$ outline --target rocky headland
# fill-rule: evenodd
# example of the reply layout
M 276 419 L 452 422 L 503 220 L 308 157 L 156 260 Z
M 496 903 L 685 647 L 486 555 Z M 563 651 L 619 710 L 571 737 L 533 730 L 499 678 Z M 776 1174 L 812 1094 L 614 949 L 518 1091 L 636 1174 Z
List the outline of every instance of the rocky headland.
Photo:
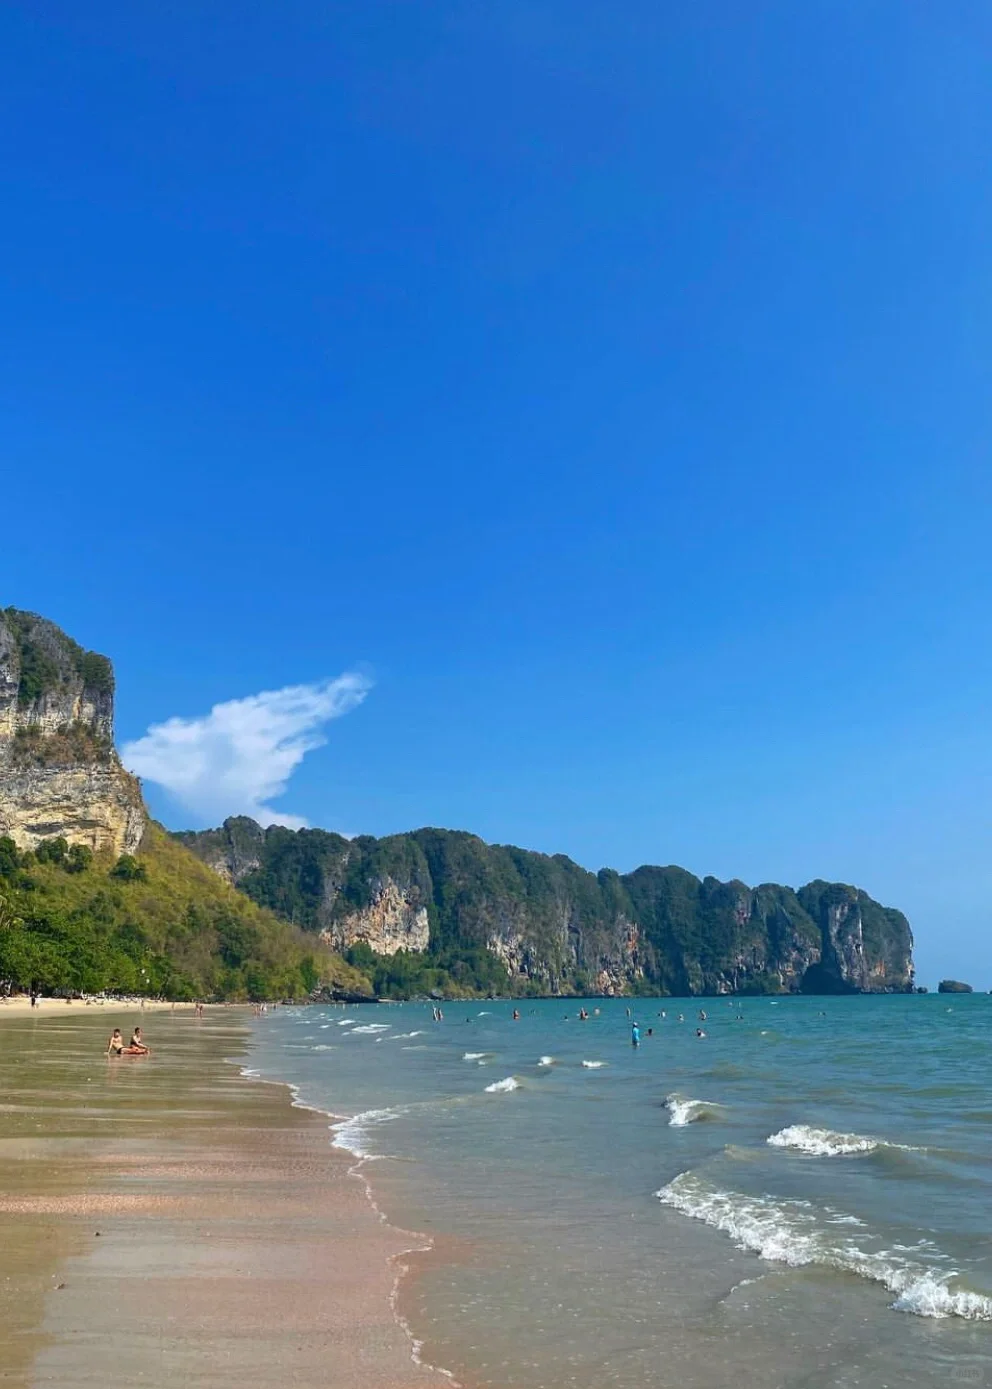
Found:
M 246 817 L 233 817 L 216 830 L 180 833 L 176 837 L 222 877 L 265 906 L 369 966 L 366 950 L 381 959 L 403 955 L 403 971 L 381 971 L 379 984 L 417 976 L 408 955 L 423 955 L 455 982 L 464 982 L 538 993 L 664 992 L 675 995 L 756 992 L 907 992 L 913 989 L 912 933 L 905 916 L 851 885 L 814 881 L 801 888 L 701 879 L 678 867 L 644 866 L 624 875 L 607 868 L 594 875 L 562 855 L 549 856 L 509 846 L 490 845 L 470 834 L 429 828 L 378 840 L 364 835 L 352 840 L 319 830 L 265 829 Z
M 82 648 L 51 622 L 34 614 L 10 608 L 0 611 L 0 836 L 8 836 L 22 850 L 32 850 L 43 840 L 59 837 L 93 851 L 134 854 L 141 841 L 147 819 L 137 780 L 124 770 L 114 746 L 114 676 L 108 658 Z

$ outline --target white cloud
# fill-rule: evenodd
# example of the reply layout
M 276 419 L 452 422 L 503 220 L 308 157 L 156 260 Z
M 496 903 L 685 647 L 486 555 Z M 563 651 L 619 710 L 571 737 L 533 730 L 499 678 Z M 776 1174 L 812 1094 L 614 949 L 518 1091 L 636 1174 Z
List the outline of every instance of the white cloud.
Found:
M 271 809 L 267 802 L 283 793 L 291 775 L 307 753 L 327 742 L 322 730 L 326 723 L 351 711 L 363 701 L 373 682 L 363 674 L 350 672 L 324 682 L 292 686 L 214 705 L 208 715 L 189 719 L 176 717 L 150 727 L 144 736 L 124 745 L 121 755 L 126 766 L 140 776 L 163 787 L 199 818 L 215 825 L 231 814 L 248 814 L 262 824 L 282 824 L 296 829 L 308 823 L 303 818 Z

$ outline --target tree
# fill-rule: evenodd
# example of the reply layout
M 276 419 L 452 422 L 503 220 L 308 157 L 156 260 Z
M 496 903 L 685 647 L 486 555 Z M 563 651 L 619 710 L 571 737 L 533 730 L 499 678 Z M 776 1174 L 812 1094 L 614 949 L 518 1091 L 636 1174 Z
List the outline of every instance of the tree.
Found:
M 36 847 L 35 853 L 38 863 L 64 864 L 69 848 L 68 842 L 63 836 L 42 840 Z
M 83 873 L 91 866 L 93 859 L 93 852 L 89 847 L 81 844 L 74 844 L 69 849 L 64 865 L 67 872 L 74 873 Z
M 0 840 L 0 878 L 13 879 L 20 869 L 20 858 L 15 841 L 8 836 L 2 836 Z
M 123 881 L 145 881 L 147 877 L 145 866 L 133 856 L 128 854 L 122 854 L 111 871 L 110 876 Z

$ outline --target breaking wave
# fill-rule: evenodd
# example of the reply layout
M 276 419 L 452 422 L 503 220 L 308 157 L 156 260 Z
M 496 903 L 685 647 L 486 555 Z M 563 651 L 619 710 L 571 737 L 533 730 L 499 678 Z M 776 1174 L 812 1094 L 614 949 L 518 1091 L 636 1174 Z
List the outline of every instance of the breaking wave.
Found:
M 542 1067 L 549 1067 L 554 1064 L 555 1057 L 548 1055 L 540 1057 L 537 1064 Z
M 583 1060 L 581 1063 L 582 1067 L 589 1069 L 597 1069 L 605 1067 L 608 1063 L 597 1060 Z
M 479 1061 L 484 1059 L 489 1053 L 481 1052 L 465 1052 L 462 1059 L 465 1061 Z
M 816 1265 L 850 1273 L 883 1286 L 895 1296 L 892 1308 L 931 1318 L 957 1317 L 982 1322 L 992 1321 L 992 1298 L 968 1289 L 950 1286 L 956 1272 L 931 1266 L 903 1252 L 905 1246 L 872 1249 L 864 1246 L 882 1241 L 869 1233 L 855 1237 L 836 1228 L 851 1223 L 842 1217 L 824 1218 L 806 1201 L 750 1196 L 718 1188 L 690 1172 L 684 1172 L 655 1194 L 662 1203 L 729 1235 L 738 1246 L 771 1261 L 782 1262 L 794 1267 Z
M 520 1088 L 520 1083 L 515 1077 L 510 1076 L 485 1087 L 485 1093 L 500 1093 L 513 1091 Z
M 349 1035 L 381 1033 L 390 1030 L 390 1024 L 373 1024 L 354 1026 L 352 1031 Z
M 904 1151 L 917 1151 L 908 1145 L 894 1144 L 875 1138 L 854 1133 L 844 1133 L 800 1124 L 789 1126 L 767 1138 L 768 1145 L 789 1149 L 813 1156 L 832 1156 L 869 1154 L 881 1149 L 896 1149 Z
M 687 1097 L 674 1092 L 665 1099 L 665 1106 L 670 1113 L 669 1124 L 674 1127 L 682 1127 L 697 1121 L 718 1118 L 722 1107 L 714 1102 Z
M 375 1156 L 370 1150 L 369 1141 L 372 1130 L 401 1116 L 405 1111 L 405 1107 L 399 1106 L 394 1108 L 374 1109 L 365 1111 L 330 1126 L 334 1136 L 332 1146 L 349 1151 L 357 1157 L 365 1159 Z

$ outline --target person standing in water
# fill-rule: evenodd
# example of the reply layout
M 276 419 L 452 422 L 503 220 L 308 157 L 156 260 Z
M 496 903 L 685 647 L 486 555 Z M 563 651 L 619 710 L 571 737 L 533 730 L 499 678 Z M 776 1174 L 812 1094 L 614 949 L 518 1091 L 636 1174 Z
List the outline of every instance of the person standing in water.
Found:
M 636 1048 L 639 1047 L 640 1039 L 640 1031 L 638 1023 L 633 1021 L 631 1028 L 631 1041 L 632 1047 Z

